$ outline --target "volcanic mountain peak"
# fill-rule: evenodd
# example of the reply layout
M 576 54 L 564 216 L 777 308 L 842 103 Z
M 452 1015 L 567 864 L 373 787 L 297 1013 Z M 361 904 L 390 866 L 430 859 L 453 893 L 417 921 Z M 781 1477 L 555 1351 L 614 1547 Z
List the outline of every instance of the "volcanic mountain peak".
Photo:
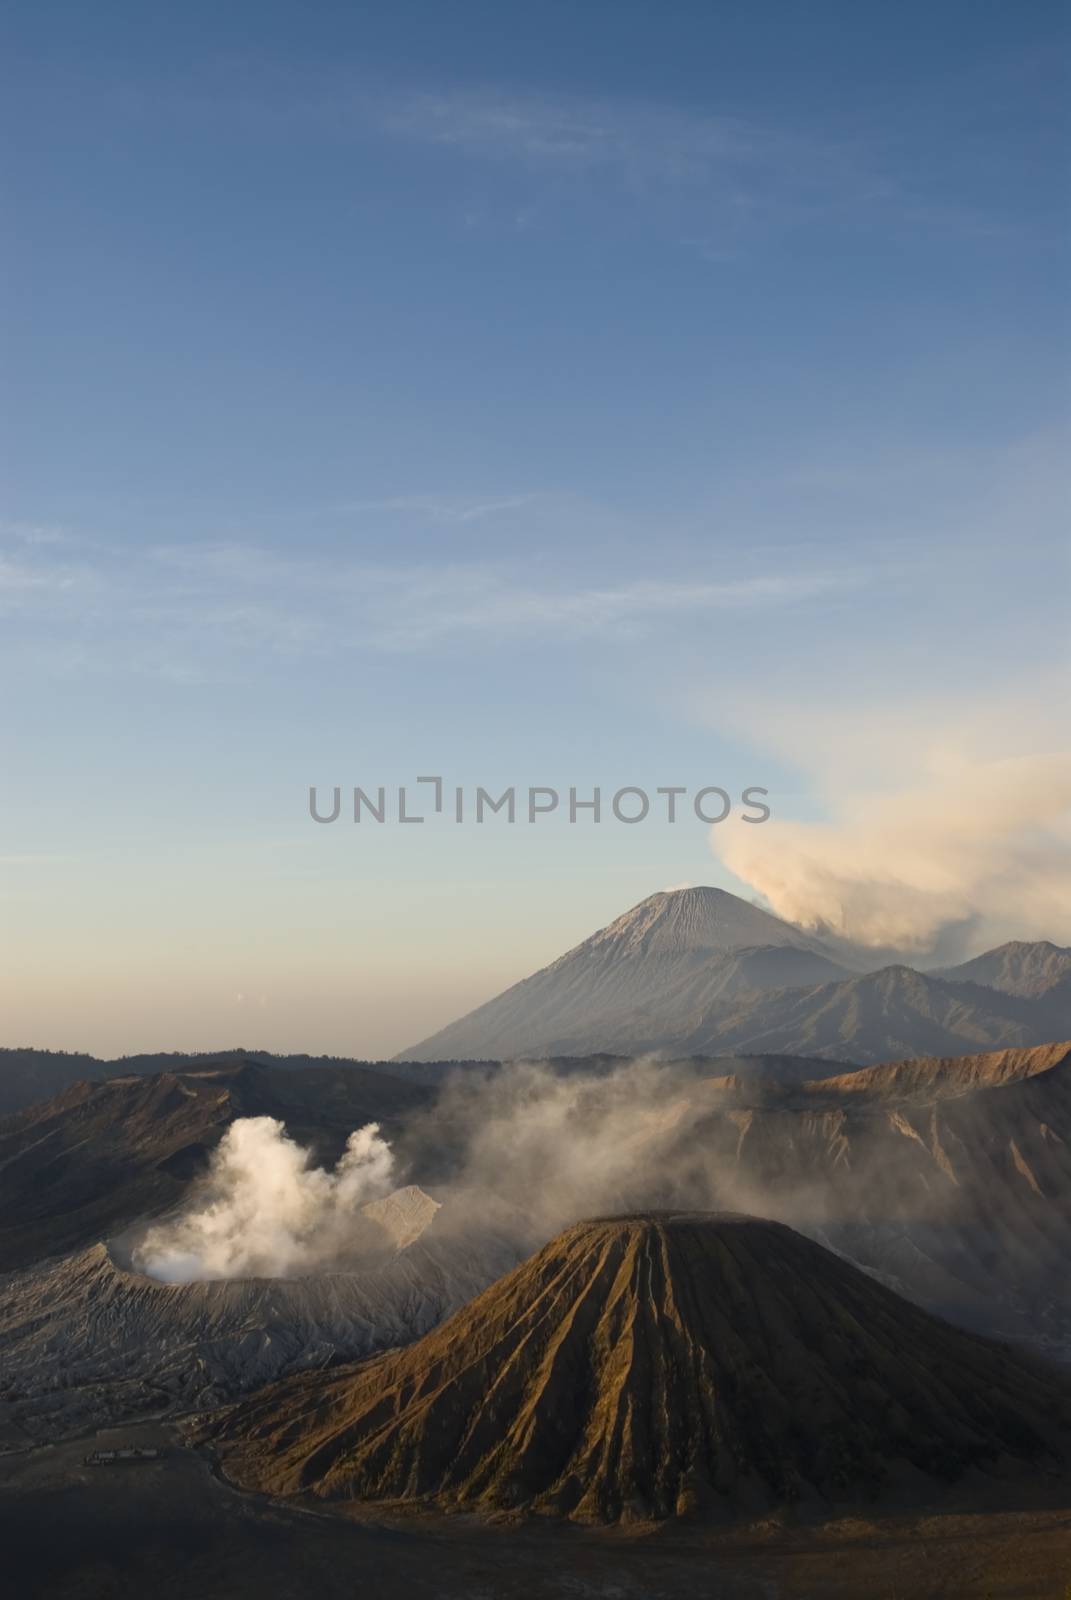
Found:
M 131 1419 L 141 1413 L 187 1412 L 220 1403 L 293 1371 L 404 1344 L 434 1327 L 517 1262 L 524 1250 L 508 1235 L 492 1205 L 476 1210 L 477 1197 L 461 1194 L 454 1217 L 454 1196 L 444 1191 L 441 1203 L 413 1185 L 361 1208 L 349 1228 L 350 1259 L 323 1270 L 278 1277 L 253 1276 L 166 1282 L 148 1275 L 136 1264 L 143 1225 L 69 1255 L 5 1276 L 0 1313 L 0 1386 L 11 1403 L 4 1412 L 13 1438 L 43 1443 Z
M 719 888 L 703 886 L 654 894 L 549 964 L 399 1056 L 402 1062 L 567 1057 L 607 1053 L 626 1056 L 803 1055 L 868 1063 L 919 1054 L 936 1055 L 1042 1043 L 1071 1034 L 1071 954 L 1050 946 L 1006 947 L 965 968 L 926 974 L 879 950 L 858 948 L 792 925 Z
M 622 956 L 661 956 L 721 954 L 743 947 L 777 945 L 809 950 L 822 949 L 820 941 L 770 913 L 726 891 L 709 885 L 657 892 L 639 903 L 554 963 L 555 968 L 584 951 L 597 952 L 609 947 Z
M 814 1494 L 834 1498 L 869 1496 L 896 1473 L 947 1478 L 999 1458 L 1018 1466 L 1058 1454 L 1071 1396 L 1065 1376 L 1036 1368 L 919 1310 L 842 1259 L 778 1223 L 731 1215 L 657 1212 L 577 1223 L 419 1342 L 354 1370 L 292 1378 L 213 1420 L 202 1435 L 215 1439 L 228 1474 L 249 1487 L 347 1500 L 414 1501 L 449 1508 L 542 1510 L 588 1521 L 651 1519 L 710 1509 L 749 1511 Z
M 585 1055 L 605 1051 L 627 1054 L 675 1048 L 681 1035 L 727 997 L 795 984 L 811 986 L 848 976 L 831 946 L 738 897 L 712 886 L 655 893 L 548 965 L 400 1056 L 404 1061 Z

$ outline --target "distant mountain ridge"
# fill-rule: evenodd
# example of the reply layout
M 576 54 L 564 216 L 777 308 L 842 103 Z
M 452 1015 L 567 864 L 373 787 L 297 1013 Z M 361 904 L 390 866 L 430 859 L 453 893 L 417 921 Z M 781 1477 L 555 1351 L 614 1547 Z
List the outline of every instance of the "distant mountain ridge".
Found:
M 1071 984 L 1071 949 L 1061 948 L 1047 940 L 1033 942 L 1011 941 L 956 966 L 941 969 L 932 975 L 942 979 L 979 984 L 1007 994 L 1030 998 L 1050 993 L 1057 988 Z
M 278 1054 L 262 1050 L 228 1049 L 198 1052 L 150 1052 L 114 1058 L 98 1058 L 84 1053 L 0 1047 L 0 1117 L 15 1114 L 27 1107 L 49 1100 L 80 1083 L 107 1083 L 117 1079 L 221 1071 L 255 1064 L 289 1071 L 330 1073 L 339 1071 L 372 1072 L 419 1082 L 434 1081 L 434 1062 L 418 1071 L 404 1072 L 394 1063 L 360 1058 L 298 1054 Z
M 48 1099 L 75 1083 L 142 1074 L 198 1072 L 253 1062 L 285 1069 L 376 1071 L 431 1087 L 452 1062 L 483 1064 L 522 1057 L 585 1060 L 637 1056 L 792 1056 L 863 1065 L 914 1055 L 942 1056 L 1040 1044 L 1071 1036 L 1071 951 L 1047 941 L 1010 942 L 955 966 L 923 971 L 883 955 L 795 927 L 745 900 L 710 886 L 654 894 L 542 969 L 388 1062 L 238 1049 L 209 1052 L 155 1052 L 108 1060 L 81 1053 L 0 1047 L 0 1117 Z
M 580 1055 L 592 1053 L 706 1055 L 730 1053 L 812 1056 L 869 1064 L 894 1057 L 947 1054 L 1044 1043 L 1071 1034 L 1071 952 L 1046 944 L 1007 946 L 936 975 L 901 964 L 873 968 L 877 954 L 808 933 L 719 888 L 704 887 L 654 894 L 547 966 L 398 1057 L 411 1061 Z
M 901 965 L 810 988 L 789 988 L 745 996 L 735 1003 L 719 1003 L 687 1035 L 669 1040 L 675 1050 L 690 1053 L 774 1053 L 844 1059 L 867 1065 L 897 1057 L 941 1055 L 1043 1044 L 1071 1033 L 1071 1004 L 1036 1002 L 969 983 L 950 983 Z

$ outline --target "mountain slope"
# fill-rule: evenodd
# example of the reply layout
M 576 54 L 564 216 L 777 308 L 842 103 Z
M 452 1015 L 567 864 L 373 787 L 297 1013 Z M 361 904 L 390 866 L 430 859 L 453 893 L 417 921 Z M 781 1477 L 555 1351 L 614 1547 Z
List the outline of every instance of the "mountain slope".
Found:
M 717 1004 L 681 1037 L 679 1031 L 669 1042 L 679 1053 L 781 1053 L 874 1063 L 893 1057 L 940 1056 L 998 1048 L 1032 1046 L 1071 1035 L 1071 995 L 1066 1005 L 1047 996 L 1034 1001 L 967 983 L 950 983 L 901 965 L 811 988 L 785 989 Z
M 130 1267 L 128 1248 L 102 1242 L 60 1261 L 50 1261 L 4 1278 L 0 1304 L 0 1389 L 6 1423 L 32 1442 L 45 1442 L 144 1415 L 216 1405 L 285 1374 L 408 1342 L 430 1329 L 515 1264 L 525 1252 L 514 1227 L 504 1228 L 493 1204 L 481 1206 L 478 1226 L 468 1197 L 445 1195 L 442 1205 L 412 1186 L 363 1207 L 362 1248 L 347 1269 L 290 1278 L 255 1278 L 163 1283 Z
M 845 970 L 825 942 L 724 891 L 707 886 L 655 894 L 540 971 L 417 1046 L 400 1053 L 399 1059 L 416 1060 L 580 1055 L 603 1051 L 631 1052 L 637 1037 L 661 1039 L 675 1017 L 701 1018 L 706 1008 L 733 991 L 814 983 L 843 976 Z
M 33 1049 L 0 1049 L 0 1117 L 6 1117 L 58 1095 L 77 1084 L 162 1074 L 179 1075 L 231 1069 L 247 1064 L 304 1072 L 310 1070 L 336 1074 L 343 1070 L 398 1074 L 394 1063 L 332 1056 L 282 1055 L 264 1051 L 233 1049 L 204 1052 L 155 1052 L 105 1059 L 83 1054 Z
M 0 1116 L 15 1112 L 37 1101 L 50 1098 L 77 1082 L 106 1076 L 105 1064 L 88 1054 L 32 1049 L 0 1048 Z
M 1027 942 L 1013 941 L 995 948 L 957 966 L 943 969 L 934 975 L 953 982 L 968 982 L 988 987 L 1007 994 L 1030 998 L 1048 994 L 1059 986 L 1071 987 L 1071 949 L 1059 947 L 1048 941 Z
M 839 1249 L 920 1303 L 965 1326 L 1022 1340 L 1071 1361 L 1071 1059 L 1071 1044 L 889 1064 L 779 1091 L 750 1084 L 709 1097 L 692 1118 L 678 1118 L 680 1133 L 650 1153 L 650 1163 L 673 1173 L 677 1195 L 706 1194 L 717 1204 L 743 1204 L 784 1219 Z
M 656 894 L 547 967 L 403 1054 L 414 1061 L 583 1055 L 596 1053 L 701 1055 L 746 1054 L 808 1055 L 869 1064 L 893 1057 L 936 1055 L 1039 1044 L 1071 1035 L 1071 978 L 1059 978 L 1061 952 L 1018 964 L 996 952 L 979 960 L 978 974 L 1018 971 L 1017 987 L 1009 977 L 1002 988 L 925 974 L 901 964 L 859 974 L 867 953 L 834 947 L 721 890 L 706 888 Z M 1043 987 L 1041 968 L 1053 979 Z
M 358 1068 L 304 1068 L 295 1070 L 240 1063 L 213 1070 L 116 1078 L 97 1083 L 77 1083 L 53 1099 L 0 1120 L 0 1271 L 96 1242 L 133 1219 L 167 1210 L 204 1168 L 212 1149 L 234 1118 L 267 1115 L 284 1120 L 292 1136 L 329 1164 L 336 1160 L 350 1131 L 373 1119 L 384 1123 L 388 1131 L 429 1097 L 427 1091 L 381 1073 Z
M 816 1493 L 832 1499 L 870 1497 L 905 1469 L 942 1481 L 1000 1460 L 1022 1467 L 1058 1459 L 1071 1419 L 1067 1378 L 1013 1358 L 1000 1349 L 934 1319 L 783 1225 L 742 1217 L 655 1214 L 578 1223 L 417 1344 L 345 1374 L 300 1378 L 270 1389 L 209 1425 L 229 1476 L 256 1489 L 350 1500 L 405 1500 L 486 1511 L 524 1507 L 595 1521 L 660 1518 L 702 1509 L 752 1510 Z
M 917 1057 L 855 1069 L 840 1075 L 823 1075 L 806 1086 L 816 1096 L 846 1097 L 862 1096 L 869 1100 L 897 1103 L 912 1101 L 935 1104 L 986 1090 L 997 1089 L 1043 1077 L 1051 1090 L 1059 1085 L 1071 1089 L 1071 1045 L 1065 1041 L 1045 1045 L 947 1057 Z

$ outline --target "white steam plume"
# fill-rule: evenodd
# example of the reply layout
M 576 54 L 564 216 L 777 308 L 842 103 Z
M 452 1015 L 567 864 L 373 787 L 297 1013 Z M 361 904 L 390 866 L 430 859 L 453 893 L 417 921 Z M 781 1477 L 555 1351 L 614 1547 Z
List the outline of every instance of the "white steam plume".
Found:
M 802 792 L 821 808 L 822 821 L 790 820 L 791 798 L 772 793 L 773 818 L 758 826 L 733 818 L 711 830 L 712 850 L 738 878 L 762 894 L 778 914 L 805 927 L 826 929 L 859 944 L 952 961 L 1013 938 L 1071 942 L 1071 759 L 1067 738 L 1067 674 L 1065 663 L 1025 676 L 987 682 L 982 674 L 971 686 L 912 685 L 907 666 L 903 691 L 890 698 L 888 680 L 847 682 L 830 672 L 805 702 L 757 689 L 735 698 L 696 702 L 703 720 L 763 747 L 800 776 Z
M 408 1126 L 399 1144 L 399 1160 L 418 1183 L 433 1183 L 445 1202 L 435 1224 L 442 1238 L 452 1229 L 472 1240 L 491 1227 L 511 1235 L 518 1259 L 579 1219 L 661 1209 L 739 1212 L 778 1219 L 806 1232 L 886 1218 L 912 1202 L 903 1167 L 868 1161 L 871 1120 L 880 1140 L 880 1119 L 865 1119 L 854 1133 L 853 1160 L 831 1159 L 845 1135 L 841 1115 L 823 1115 L 817 1096 L 813 1115 L 786 1118 L 778 1085 L 836 1074 L 837 1062 L 803 1061 L 794 1076 L 782 1058 L 770 1062 L 726 1058 L 715 1065 L 640 1058 L 599 1071 L 564 1071 L 547 1063 L 513 1062 L 496 1069 L 459 1068 L 449 1073 L 437 1101 Z M 936 1191 L 918 1197 L 935 1219 L 942 1203 Z
M 468 1207 L 473 1228 L 481 1227 L 487 1209 L 483 1197 L 491 1193 L 515 1207 L 529 1249 L 579 1218 L 659 1203 L 707 1203 L 713 1191 L 705 1176 L 699 1186 L 682 1164 L 659 1159 L 666 1148 L 675 1148 L 703 1108 L 692 1070 L 642 1058 L 603 1072 L 562 1072 L 540 1062 L 515 1062 L 487 1072 L 474 1069 L 455 1070 L 448 1076 L 434 1107 L 410 1124 L 400 1147 L 400 1160 L 422 1182 L 426 1171 L 449 1159 L 441 1175 L 454 1195 L 445 1216 Z
M 350 1252 L 362 1236 L 361 1205 L 388 1192 L 393 1165 L 392 1152 L 373 1122 L 350 1134 L 344 1154 L 332 1172 L 309 1165 L 309 1153 L 287 1135 L 283 1123 L 267 1116 L 239 1119 L 229 1126 L 213 1156 L 205 1187 L 194 1204 L 181 1215 L 150 1228 L 133 1253 L 135 1265 L 152 1276 L 170 1282 L 250 1276 L 284 1276 L 325 1267 Z
M 712 845 L 730 870 L 761 893 L 780 916 L 805 927 L 824 928 L 860 944 L 920 952 L 933 949 L 942 935 L 959 926 L 976 946 L 1014 937 L 1058 939 L 1069 934 L 1068 909 L 1071 904 L 1071 757 L 1059 754 L 1026 756 L 1000 761 L 964 762 L 924 778 L 920 786 L 881 793 L 847 793 L 833 798 L 834 822 L 772 820 L 759 827 L 728 823 L 713 830 Z
M 448 1074 L 434 1103 L 409 1120 L 393 1156 L 373 1124 L 352 1135 L 346 1153 L 333 1173 L 309 1167 L 307 1155 L 271 1117 L 233 1123 L 216 1151 L 206 1190 L 180 1217 L 151 1229 L 133 1255 L 135 1266 L 167 1282 L 361 1269 L 388 1238 L 360 1209 L 389 1190 L 396 1166 L 407 1182 L 430 1186 L 438 1202 L 433 1226 L 439 1250 L 460 1249 L 464 1262 L 491 1258 L 502 1271 L 578 1219 L 650 1208 L 725 1209 L 781 1218 L 804 1230 L 828 1226 L 839 1216 L 834 1189 L 854 1182 L 850 1169 L 828 1168 L 828 1131 L 820 1116 L 807 1119 L 799 1168 L 785 1172 L 778 1145 L 761 1132 L 740 1158 L 755 1107 L 762 1104 L 762 1064 L 726 1061 L 720 1065 L 731 1076 L 708 1078 L 688 1064 L 639 1059 L 598 1071 L 564 1072 L 546 1063 L 515 1062 L 496 1069 L 458 1068 Z M 882 1207 L 879 1174 L 860 1168 L 873 1202 Z M 819 1078 L 833 1066 L 816 1060 L 804 1069 Z M 757 1087 L 739 1098 L 734 1072 Z

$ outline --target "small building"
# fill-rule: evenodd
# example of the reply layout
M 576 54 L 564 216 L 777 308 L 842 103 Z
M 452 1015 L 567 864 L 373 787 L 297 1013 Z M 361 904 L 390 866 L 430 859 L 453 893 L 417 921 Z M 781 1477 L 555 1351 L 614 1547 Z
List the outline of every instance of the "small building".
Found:
M 86 1465 L 95 1466 L 155 1460 L 160 1457 L 161 1452 L 155 1448 L 124 1447 L 110 1450 L 94 1450 L 83 1459 Z

